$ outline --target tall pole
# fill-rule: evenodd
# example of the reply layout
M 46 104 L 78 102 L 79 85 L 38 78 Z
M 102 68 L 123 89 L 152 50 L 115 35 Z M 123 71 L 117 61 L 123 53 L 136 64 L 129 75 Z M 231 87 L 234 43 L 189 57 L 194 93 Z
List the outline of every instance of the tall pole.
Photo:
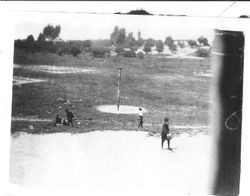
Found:
M 117 110 L 119 110 L 120 102 L 120 90 L 121 76 L 121 69 L 123 68 L 119 68 L 117 69 L 118 71 L 118 82 L 117 97 Z

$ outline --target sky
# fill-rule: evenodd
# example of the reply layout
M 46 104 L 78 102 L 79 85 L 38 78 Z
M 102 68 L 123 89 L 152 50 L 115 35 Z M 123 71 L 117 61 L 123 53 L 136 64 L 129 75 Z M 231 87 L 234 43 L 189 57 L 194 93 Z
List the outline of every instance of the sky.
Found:
M 39 34 L 47 24 L 57 25 L 61 24 L 61 32 L 60 37 L 65 40 L 105 39 L 108 39 L 115 26 L 124 27 L 129 32 L 133 32 L 136 37 L 138 31 L 141 31 L 143 38 L 165 39 L 169 35 L 176 39 L 196 39 L 200 36 L 204 36 L 208 38 L 210 42 L 213 38 L 213 30 L 221 17 L 237 17 L 244 14 L 248 16 L 248 11 L 250 7 L 249 2 L 198 2 L 124 2 L 100 2 L 96 1 L 94 2 L 18 2 L 6 4 L 6 9 L 14 14 L 14 29 L 15 39 L 25 39 L 28 35 L 32 34 L 36 39 Z M 188 17 L 147 16 L 114 15 L 111 13 L 120 12 L 124 13 L 136 9 L 143 9 L 153 14 L 165 14 L 188 15 Z
M 192 18 L 157 16 L 140 16 L 122 15 L 100 14 L 65 14 L 61 13 L 57 14 L 52 13 L 45 16 L 40 14 L 39 15 L 32 13 L 32 18 L 39 18 L 39 20 L 34 20 L 21 22 L 17 22 L 15 28 L 15 38 L 23 39 L 32 34 L 36 39 L 39 34 L 47 24 L 57 25 L 61 25 L 61 30 L 60 37 L 65 40 L 74 40 L 97 39 L 109 39 L 114 27 L 117 26 L 125 28 L 127 33 L 129 32 L 133 32 L 134 36 L 137 37 L 137 32 L 140 31 L 142 38 L 151 38 L 164 40 L 169 35 L 176 39 L 196 39 L 200 36 L 204 36 L 211 40 L 213 36 L 213 32 L 214 20 L 210 18 Z

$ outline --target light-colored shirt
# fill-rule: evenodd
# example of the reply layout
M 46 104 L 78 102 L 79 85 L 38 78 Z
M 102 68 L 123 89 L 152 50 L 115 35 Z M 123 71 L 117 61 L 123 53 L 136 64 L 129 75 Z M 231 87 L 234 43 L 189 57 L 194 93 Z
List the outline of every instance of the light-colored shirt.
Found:
M 139 116 L 143 116 L 143 114 L 142 110 L 139 110 L 139 114 L 138 112 Z

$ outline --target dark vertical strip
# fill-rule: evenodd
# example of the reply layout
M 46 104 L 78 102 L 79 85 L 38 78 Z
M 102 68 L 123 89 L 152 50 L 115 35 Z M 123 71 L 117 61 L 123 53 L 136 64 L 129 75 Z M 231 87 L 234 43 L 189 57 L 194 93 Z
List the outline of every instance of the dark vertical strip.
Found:
M 218 95 L 217 99 L 221 108 L 218 108 L 221 116 L 218 119 L 218 130 L 215 130 L 218 137 L 217 144 L 217 172 L 214 184 L 214 194 L 219 195 L 233 196 L 239 194 L 240 175 L 241 155 L 241 128 L 242 106 L 243 72 L 243 60 L 244 40 L 244 36 L 242 32 L 216 30 L 213 51 L 214 62 L 218 62 L 212 66 L 220 66 L 219 71 L 217 89 Z

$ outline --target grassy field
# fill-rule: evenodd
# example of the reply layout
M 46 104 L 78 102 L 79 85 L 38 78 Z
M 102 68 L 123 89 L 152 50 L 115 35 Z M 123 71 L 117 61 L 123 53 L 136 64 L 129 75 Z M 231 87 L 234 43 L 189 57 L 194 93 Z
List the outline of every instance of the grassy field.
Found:
M 143 59 L 133 58 L 114 57 L 106 58 L 93 58 L 89 55 L 82 55 L 76 58 L 70 55 L 60 56 L 56 54 L 48 54 L 38 53 L 26 55 L 20 51 L 16 51 L 14 58 L 14 63 L 22 66 L 14 69 L 14 76 L 18 76 L 41 79 L 46 79 L 47 82 L 25 84 L 13 86 L 13 94 L 12 117 L 32 117 L 42 119 L 53 119 L 57 113 L 65 118 L 65 108 L 73 111 L 78 120 L 82 124 L 77 124 L 74 128 L 62 126 L 58 127 L 54 127 L 52 122 L 44 122 L 12 121 L 12 128 L 11 132 L 22 131 L 36 133 L 69 132 L 86 132 L 94 130 L 133 130 L 137 129 L 137 115 L 117 114 L 102 113 L 96 110 L 96 106 L 110 104 L 116 104 L 117 80 L 117 67 L 122 67 L 121 100 L 122 105 L 143 106 L 149 111 L 144 115 L 144 119 L 145 126 L 143 130 L 156 132 L 160 131 L 163 118 L 167 115 L 170 119 L 170 125 L 193 126 L 198 125 L 205 126 L 209 124 L 209 118 L 208 114 L 209 104 L 209 89 L 211 78 L 195 76 L 194 72 L 206 72 L 210 70 L 210 59 L 172 59 L 151 57 L 147 57 Z M 89 73 L 57 74 L 40 72 L 35 70 L 25 69 L 30 65 L 52 65 L 71 68 L 73 70 L 80 68 L 92 69 L 94 71 Z M 191 129 L 175 129 L 176 133 L 187 132 L 191 134 L 193 130 Z M 65 97 L 71 102 L 67 104 L 57 99 Z M 208 130 L 204 128 L 199 131 L 205 132 Z M 34 128 L 30 129 L 31 124 Z

